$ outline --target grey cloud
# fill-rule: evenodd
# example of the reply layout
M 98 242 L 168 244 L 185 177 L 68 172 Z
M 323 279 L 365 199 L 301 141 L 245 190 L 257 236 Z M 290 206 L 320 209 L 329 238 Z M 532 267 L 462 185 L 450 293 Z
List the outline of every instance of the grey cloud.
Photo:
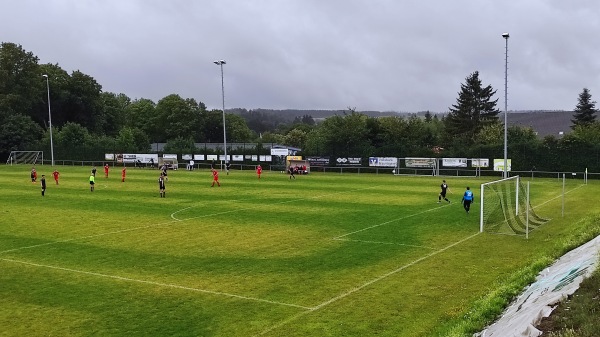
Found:
M 121 92 L 133 98 L 159 99 L 173 92 L 202 101 L 210 108 L 220 108 L 220 72 L 213 60 L 224 59 L 226 107 L 259 108 L 341 109 L 351 106 L 359 110 L 444 111 L 455 102 L 460 85 L 471 72 L 479 70 L 484 84 L 492 84 L 502 103 L 504 94 L 504 41 L 500 34 L 509 31 L 509 109 L 572 109 L 583 87 L 588 87 L 593 95 L 600 95 L 598 45 L 594 43 L 599 27 L 600 8 L 594 1 L 565 2 L 556 0 L 509 1 L 473 0 L 442 1 L 344 0 L 171 1 L 111 0 L 99 2 L 68 0 L 40 1 L 26 0 L 2 5 L 6 14 L 0 24 L 3 41 L 15 42 L 37 55 L 42 63 L 58 63 L 67 71 L 79 70 L 96 78 L 106 91 Z

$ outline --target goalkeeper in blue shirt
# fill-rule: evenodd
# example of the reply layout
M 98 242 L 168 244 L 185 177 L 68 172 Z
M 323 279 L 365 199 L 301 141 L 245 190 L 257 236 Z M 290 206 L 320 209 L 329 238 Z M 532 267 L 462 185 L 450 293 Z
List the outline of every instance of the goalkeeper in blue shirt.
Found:
M 468 214 L 470 210 L 470 206 L 473 201 L 474 201 L 474 197 L 473 193 L 470 189 L 470 187 L 467 187 L 462 199 L 463 206 L 467 214 Z

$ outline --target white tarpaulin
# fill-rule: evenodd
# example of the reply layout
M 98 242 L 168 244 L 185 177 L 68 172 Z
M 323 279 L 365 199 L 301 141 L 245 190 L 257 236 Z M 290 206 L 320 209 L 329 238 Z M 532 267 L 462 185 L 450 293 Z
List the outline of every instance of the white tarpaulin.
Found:
M 554 308 L 556 304 L 575 292 L 583 279 L 590 276 L 597 266 L 600 249 L 600 235 L 586 244 L 571 251 L 563 256 L 551 266 L 538 275 L 535 282 L 513 303 L 509 307 L 498 321 L 476 336 L 485 337 L 524 337 L 539 336 L 543 333 L 534 327 L 541 322 L 542 317 L 548 317 Z

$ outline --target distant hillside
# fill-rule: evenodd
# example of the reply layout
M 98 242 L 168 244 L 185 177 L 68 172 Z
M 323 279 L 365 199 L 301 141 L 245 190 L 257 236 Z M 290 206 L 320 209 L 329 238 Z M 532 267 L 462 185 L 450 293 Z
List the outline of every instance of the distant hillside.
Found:
M 509 112 L 507 116 L 508 121 L 508 125 L 513 125 L 528 126 L 533 128 L 537 132 L 539 137 L 544 137 L 548 135 L 552 135 L 556 137 L 560 137 L 560 132 L 566 134 L 570 132 L 572 123 L 571 120 L 573 117 L 573 111 L 536 111 L 532 112 Z M 503 120 L 503 116 L 501 113 L 501 119 Z
M 548 135 L 559 137 L 561 132 L 568 134 L 571 130 L 573 111 L 559 111 L 537 110 L 535 111 L 509 111 L 507 117 L 509 125 L 516 125 L 532 127 L 537 132 L 539 137 L 544 137 Z M 241 109 L 228 109 L 229 113 L 245 116 L 249 115 L 257 115 L 262 117 L 262 120 L 271 118 L 280 123 L 287 123 L 291 122 L 296 118 L 300 118 L 306 115 L 311 115 L 316 121 L 321 120 L 334 115 L 343 115 L 350 112 L 347 110 L 309 110 L 287 109 L 283 110 L 267 109 L 255 109 L 251 110 Z M 427 111 L 414 112 L 374 111 L 357 111 L 371 117 L 397 116 L 406 118 L 413 116 L 424 117 Z M 431 113 L 441 118 L 447 113 Z M 504 121 L 504 115 L 502 111 L 499 115 L 500 120 Z

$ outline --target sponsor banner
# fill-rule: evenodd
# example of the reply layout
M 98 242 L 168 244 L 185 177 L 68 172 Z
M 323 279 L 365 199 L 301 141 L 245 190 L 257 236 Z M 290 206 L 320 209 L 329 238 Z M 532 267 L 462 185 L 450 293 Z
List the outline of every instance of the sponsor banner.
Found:
M 482 167 L 486 168 L 489 167 L 489 159 L 485 158 L 473 158 L 472 160 L 471 158 L 472 167 Z
M 177 155 L 175 154 L 163 154 L 162 158 L 165 159 L 177 159 Z
M 125 163 L 134 163 L 136 159 L 136 154 L 122 154 L 122 162 Z
M 232 155 L 231 158 L 232 156 L 232 161 L 243 161 L 243 155 Z
M 244 158 L 246 160 L 252 160 L 252 155 L 245 155 Z
M 229 161 L 230 156 L 228 154 L 226 158 L 225 155 L 219 155 L 219 160 L 221 161 L 225 161 L 225 162 Z
M 270 155 L 260 155 L 259 160 L 259 161 L 264 162 L 271 162 L 272 160 L 272 156 Z
M 143 164 L 149 163 L 153 163 L 157 164 L 158 162 L 158 154 L 136 154 L 135 157 L 135 161 L 138 162 L 145 163 Z
M 253 162 L 257 162 L 258 160 L 258 155 L 251 155 L 251 159 Z
M 271 155 L 274 156 L 287 156 L 289 153 L 287 148 L 282 149 L 280 148 L 271 148 Z
M 397 158 L 393 157 L 369 157 L 369 166 L 378 167 L 396 167 L 398 162 Z
M 341 157 L 336 159 L 337 166 L 360 166 L 362 161 L 362 158 L 349 157 L 345 157 L 341 158 Z
M 105 156 L 105 160 L 107 160 L 111 161 L 115 160 L 115 154 L 110 154 L 106 153 Z
M 213 154 L 205 156 L 207 157 L 206 160 L 211 161 L 216 161 L 217 159 L 217 155 L 212 155 Z
M 307 157 L 307 159 L 309 162 L 310 166 L 318 166 L 322 167 L 325 166 L 329 166 L 330 162 L 330 158 L 328 157 Z
M 123 154 L 116 154 L 115 157 L 116 155 L 116 159 L 118 163 L 123 163 Z
M 302 160 L 302 156 L 287 156 L 286 159 L 288 161 L 298 161 Z
M 504 170 L 504 159 L 494 159 L 494 171 L 499 171 L 503 172 Z M 511 171 L 511 159 L 507 159 L 507 171 Z
M 193 155 L 193 158 L 194 160 L 203 161 L 205 160 L 205 155 Z
M 182 156 L 182 160 L 187 161 L 191 160 L 193 159 L 193 155 L 191 154 L 183 154 Z
M 467 158 L 443 158 L 442 161 L 442 166 L 447 167 L 467 167 Z
M 405 158 L 405 165 L 406 167 L 415 168 L 434 168 L 436 163 L 436 158 Z

